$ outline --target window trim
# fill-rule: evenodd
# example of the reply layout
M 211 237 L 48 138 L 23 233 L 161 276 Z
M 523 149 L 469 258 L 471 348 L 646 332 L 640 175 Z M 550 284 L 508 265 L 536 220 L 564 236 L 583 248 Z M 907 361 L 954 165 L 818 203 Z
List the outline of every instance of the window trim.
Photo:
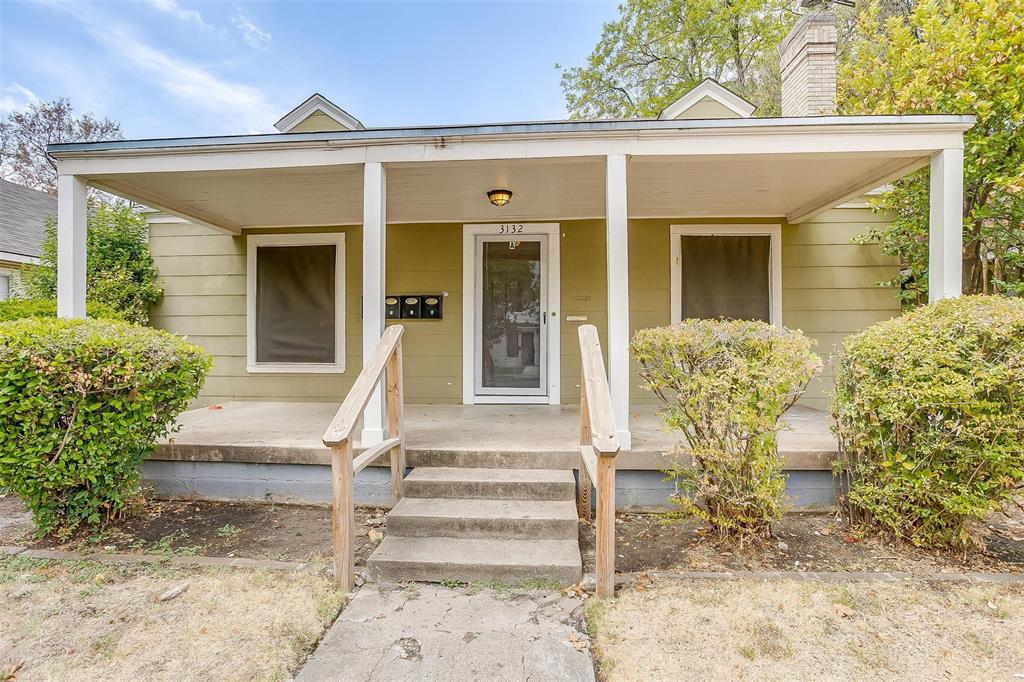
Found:
M 247 373 L 313 374 L 322 373 L 345 373 L 345 234 L 341 232 L 321 233 L 275 234 L 247 235 L 246 282 L 246 319 Z M 336 247 L 335 273 L 335 363 L 257 363 L 256 358 L 256 263 L 257 249 L 262 246 L 311 246 L 332 245 Z
M 670 261 L 671 323 L 678 323 L 682 320 L 681 281 L 682 268 L 681 261 L 681 236 L 770 236 L 769 274 L 770 322 L 776 326 L 782 327 L 782 259 L 781 224 L 687 224 L 670 226 Z

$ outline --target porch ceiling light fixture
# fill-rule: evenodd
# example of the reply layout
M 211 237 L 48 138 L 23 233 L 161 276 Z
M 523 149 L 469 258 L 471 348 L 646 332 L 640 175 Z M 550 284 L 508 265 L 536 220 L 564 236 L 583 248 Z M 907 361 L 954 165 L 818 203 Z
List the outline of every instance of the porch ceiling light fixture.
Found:
M 487 192 L 487 196 L 490 202 L 495 206 L 503 206 L 509 203 L 513 195 L 512 191 L 505 189 L 493 189 Z

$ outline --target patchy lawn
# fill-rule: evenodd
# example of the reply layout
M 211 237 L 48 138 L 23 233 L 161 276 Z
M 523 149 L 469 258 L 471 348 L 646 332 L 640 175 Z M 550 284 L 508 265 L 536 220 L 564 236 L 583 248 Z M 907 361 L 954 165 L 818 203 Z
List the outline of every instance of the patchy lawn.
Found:
M 304 661 L 341 608 L 343 597 L 322 574 L 232 569 L 196 569 L 157 565 L 57 562 L 9 557 L 0 559 L 0 678 L 17 668 L 16 680 L 126 680 L 285 680 Z M 166 598 L 187 582 L 187 589 L 178 596 Z
M 908 582 L 826 584 L 807 581 L 683 581 L 667 579 L 621 591 L 615 602 L 588 602 L 588 620 L 595 642 L 601 679 L 611 682 L 639 680 L 764 680 L 909 679 L 1008 680 L 1024 676 L 1024 651 L 1020 633 L 1024 631 L 1024 585 L 962 585 Z

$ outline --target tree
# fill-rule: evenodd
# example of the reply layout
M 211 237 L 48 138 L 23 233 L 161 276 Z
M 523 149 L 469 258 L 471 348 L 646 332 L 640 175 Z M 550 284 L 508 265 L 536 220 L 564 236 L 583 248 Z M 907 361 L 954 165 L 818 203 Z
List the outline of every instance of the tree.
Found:
M 147 221 L 127 204 L 111 204 L 101 201 L 89 200 L 86 247 L 87 251 L 87 297 L 90 301 L 106 304 L 121 312 L 126 320 L 147 325 L 149 309 L 162 295 L 162 288 L 157 281 L 158 273 L 149 250 Z M 52 220 L 48 223 L 40 264 L 28 272 L 25 285 L 26 292 L 32 297 L 51 298 L 56 297 L 57 242 L 55 225 Z
M 1013 292 L 1024 295 L 1024 0 L 924 0 L 904 19 L 897 17 L 882 19 L 877 3 L 872 3 L 861 15 L 848 59 L 839 69 L 839 110 L 846 114 L 916 114 L 935 113 L 974 114 L 978 122 L 965 134 L 964 195 L 964 291 L 968 293 Z M 889 284 L 900 285 L 906 304 L 927 301 L 928 200 L 928 170 L 922 170 L 896 182 L 892 190 L 874 202 L 878 208 L 896 216 L 890 225 L 869 230 L 861 240 L 879 243 L 884 252 L 901 257 L 904 272 Z
M 71 103 L 64 97 L 51 102 L 42 102 L 31 104 L 27 111 L 16 111 L 9 114 L 0 124 L 0 177 L 19 184 L 41 190 L 56 195 L 57 170 L 55 161 L 46 154 L 47 144 L 124 139 L 120 124 L 108 118 L 98 119 L 87 113 L 75 118 Z
M 791 0 L 627 0 L 619 9 L 619 18 L 604 25 L 601 38 L 583 65 L 562 70 L 561 83 L 570 116 L 574 118 L 622 118 L 655 116 L 670 103 L 706 78 L 715 78 L 759 106 L 760 115 L 778 114 L 780 107 L 778 58 L 775 50 L 796 18 L 790 10 Z

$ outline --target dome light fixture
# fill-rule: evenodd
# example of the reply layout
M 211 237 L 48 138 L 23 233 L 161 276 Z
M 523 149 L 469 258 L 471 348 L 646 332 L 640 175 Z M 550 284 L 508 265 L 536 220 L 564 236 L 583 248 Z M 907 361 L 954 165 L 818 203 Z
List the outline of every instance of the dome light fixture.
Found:
M 491 204 L 495 206 L 504 206 L 509 203 L 513 195 L 512 191 L 505 189 L 493 189 L 487 192 L 487 196 Z

